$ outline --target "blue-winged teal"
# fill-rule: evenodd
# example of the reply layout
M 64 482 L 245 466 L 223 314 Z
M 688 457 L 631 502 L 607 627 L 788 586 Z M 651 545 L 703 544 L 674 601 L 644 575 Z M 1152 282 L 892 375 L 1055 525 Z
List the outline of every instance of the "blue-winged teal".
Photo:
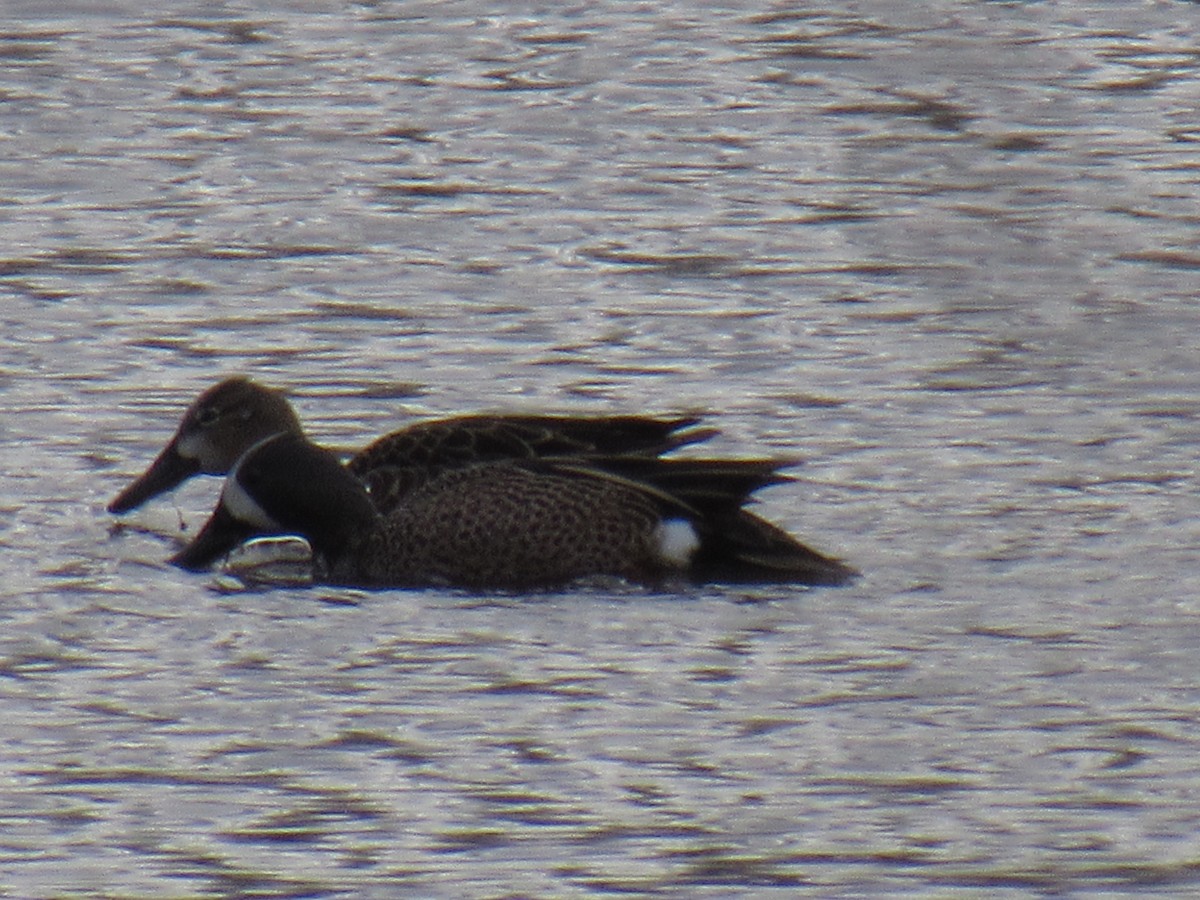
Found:
M 677 447 L 707 439 L 715 432 L 697 427 L 696 417 L 660 418 L 637 416 L 578 417 L 514 415 L 472 415 L 411 424 L 376 441 L 350 458 L 346 467 L 367 485 L 375 505 L 386 512 L 405 491 L 446 469 L 505 459 L 582 456 L 656 456 Z M 303 434 L 299 419 L 282 393 L 237 376 L 223 381 L 202 393 L 186 411 L 174 436 L 145 472 L 123 490 L 107 507 L 113 513 L 126 513 L 196 474 L 225 475 L 248 448 L 276 433 Z
M 246 452 L 230 473 L 215 511 L 200 533 L 171 561 L 189 570 L 204 569 L 244 540 L 261 535 L 300 534 L 312 547 L 317 579 L 331 583 L 375 587 L 453 585 L 473 588 L 532 589 L 555 587 L 587 576 L 610 575 L 653 585 L 674 580 L 840 584 L 855 575 L 852 570 L 801 545 L 784 532 L 741 508 L 755 489 L 781 480 L 772 461 L 665 459 L 653 457 L 507 459 L 444 469 L 411 488 L 390 512 L 380 513 L 359 481 L 331 454 L 296 434 L 282 433 L 264 440 Z
M 204 392 L 187 410 L 174 436 L 148 469 L 113 500 L 108 509 L 125 513 L 197 473 L 224 474 L 234 469 L 202 543 L 189 546 L 177 559 L 191 568 L 206 563 L 219 533 L 225 550 L 250 535 L 293 533 L 308 537 L 325 577 L 341 582 L 383 584 L 448 583 L 504 587 L 551 585 L 589 574 L 614 574 L 649 581 L 676 574 L 703 581 L 784 581 L 833 585 L 850 579 L 854 571 L 813 551 L 741 507 L 755 489 L 782 479 L 775 461 L 659 459 L 661 453 L 709 438 L 715 431 L 696 427 L 698 418 L 510 416 L 477 415 L 417 423 L 377 440 L 340 467 L 333 456 L 305 441 L 299 420 L 282 394 L 243 378 L 230 378 Z

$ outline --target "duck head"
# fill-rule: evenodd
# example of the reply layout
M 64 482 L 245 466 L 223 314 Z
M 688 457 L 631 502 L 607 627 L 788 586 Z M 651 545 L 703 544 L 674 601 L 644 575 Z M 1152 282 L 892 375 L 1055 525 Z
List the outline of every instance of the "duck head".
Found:
M 312 444 L 300 434 L 283 432 L 264 439 L 250 448 L 231 470 L 214 513 L 193 540 L 171 559 L 171 563 L 191 571 L 203 570 L 244 541 L 256 536 L 297 535 L 306 538 L 314 553 L 331 563 L 379 524 L 380 517 L 364 488 L 341 464 L 334 454 Z
M 108 506 L 109 513 L 124 513 L 134 509 L 153 497 L 170 490 L 195 474 L 225 475 L 249 448 L 269 436 L 282 432 L 302 434 L 300 422 L 283 394 L 242 377 L 235 377 L 223 381 L 202 393 L 186 411 L 174 436 L 144 473 L 122 491 Z

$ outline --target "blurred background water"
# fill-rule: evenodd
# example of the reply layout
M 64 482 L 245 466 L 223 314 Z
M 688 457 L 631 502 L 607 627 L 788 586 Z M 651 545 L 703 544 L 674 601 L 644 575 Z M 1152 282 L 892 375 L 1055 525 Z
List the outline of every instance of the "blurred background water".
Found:
M 1200 174 L 1196 5 L 1182 2 L 676 3 L 166 2 L 8 0 L 0 11 L 0 548 L 0 887 L 8 897 L 991 896 L 1200 892 L 1200 730 L 1195 656 L 1200 637 L 1196 494 Z M 719 453 L 802 456 L 798 482 L 763 493 L 761 512 L 866 574 L 845 590 L 703 588 L 683 596 L 592 589 L 519 598 L 434 591 L 357 593 L 316 588 L 240 588 L 164 566 L 182 531 L 202 522 L 220 484 L 202 479 L 117 527 L 103 506 L 156 453 L 197 391 L 236 371 L 288 390 L 317 440 L 354 448 L 414 417 L 480 410 L 711 413 Z

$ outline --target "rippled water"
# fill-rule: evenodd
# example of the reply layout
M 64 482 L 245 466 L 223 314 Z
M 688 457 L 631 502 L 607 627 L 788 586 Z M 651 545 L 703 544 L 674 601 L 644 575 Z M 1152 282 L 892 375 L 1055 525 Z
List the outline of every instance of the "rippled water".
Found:
M 829 10 L 743 4 L 176 3 L 148 11 L 125 3 L 10 1 L 0 12 L 0 409 L 0 566 L 0 886 L 14 897 L 776 896 L 1183 894 L 1200 890 L 1200 734 L 1195 656 L 1200 634 L 1196 499 L 1200 167 L 1194 3 L 855 3 Z M 118 526 L 103 505 L 159 448 L 194 393 L 231 371 L 287 388 L 317 439 L 352 448 L 414 416 L 492 409 L 574 412 L 711 410 L 720 452 L 802 456 L 799 482 L 763 493 L 763 514 L 866 572 L 846 590 L 699 590 L 686 597 L 594 589 L 529 597 L 283 588 L 246 590 L 165 567 L 180 530 L 200 522 L 219 485 L 199 482 Z

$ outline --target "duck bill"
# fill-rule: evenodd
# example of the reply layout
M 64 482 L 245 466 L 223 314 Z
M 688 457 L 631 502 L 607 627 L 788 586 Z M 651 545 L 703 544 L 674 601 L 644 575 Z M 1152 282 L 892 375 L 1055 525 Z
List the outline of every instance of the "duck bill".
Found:
M 227 554 L 241 543 L 257 533 L 252 527 L 234 517 L 223 504 L 219 504 L 208 521 L 194 539 L 169 560 L 172 564 L 189 571 L 198 572 L 209 568 L 214 562 Z
M 178 440 L 172 440 L 144 473 L 122 491 L 108 506 L 108 511 L 117 515 L 134 509 L 153 497 L 172 489 L 201 470 L 199 460 L 185 457 L 178 452 Z

